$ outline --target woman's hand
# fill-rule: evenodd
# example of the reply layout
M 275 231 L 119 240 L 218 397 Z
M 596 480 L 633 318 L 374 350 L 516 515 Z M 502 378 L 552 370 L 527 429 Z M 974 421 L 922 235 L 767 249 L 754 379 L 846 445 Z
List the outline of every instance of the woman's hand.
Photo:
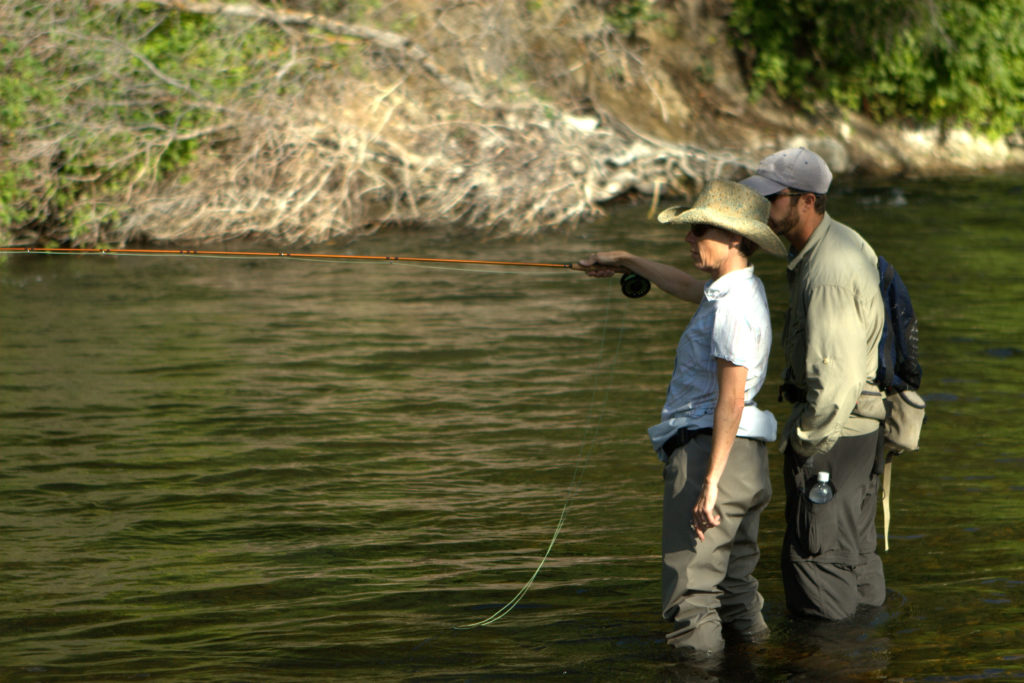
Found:
M 579 260 L 579 264 L 589 277 L 609 277 L 615 274 L 624 272 L 623 261 L 629 258 L 632 255 L 624 251 L 606 251 L 594 253 Z
M 700 495 L 693 511 L 693 518 L 692 527 L 700 540 L 704 541 L 704 532 L 721 524 L 721 518 L 714 509 L 717 501 L 718 491 L 718 485 L 705 482 Z

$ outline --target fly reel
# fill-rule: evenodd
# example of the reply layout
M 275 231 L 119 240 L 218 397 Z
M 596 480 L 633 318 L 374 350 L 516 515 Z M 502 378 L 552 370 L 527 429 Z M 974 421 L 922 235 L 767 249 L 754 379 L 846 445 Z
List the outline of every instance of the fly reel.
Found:
M 644 296 L 651 290 L 651 285 L 649 280 L 635 273 L 630 272 L 623 275 L 620 280 L 621 289 L 624 295 L 630 298 L 639 298 Z

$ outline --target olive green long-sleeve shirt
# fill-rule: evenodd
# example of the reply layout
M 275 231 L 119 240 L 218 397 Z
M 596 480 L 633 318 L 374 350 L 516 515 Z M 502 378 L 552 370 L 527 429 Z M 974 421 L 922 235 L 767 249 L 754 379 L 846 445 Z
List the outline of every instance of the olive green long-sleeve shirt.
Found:
M 876 430 L 884 416 L 884 406 L 873 382 L 877 369 L 877 351 L 884 323 L 883 301 L 880 293 L 876 253 L 856 231 L 833 219 L 826 213 L 806 244 L 788 263 L 790 297 L 783 338 L 787 367 L 787 381 L 806 391 L 806 401 L 795 404 L 782 434 L 784 449 L 787 442 L 804 458 L 830 450 L 840 437 L 863 435 Z

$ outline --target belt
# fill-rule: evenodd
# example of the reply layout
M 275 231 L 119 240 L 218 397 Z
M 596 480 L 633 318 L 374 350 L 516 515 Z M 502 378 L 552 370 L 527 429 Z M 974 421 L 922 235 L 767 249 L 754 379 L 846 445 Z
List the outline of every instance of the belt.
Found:
M 663 445 L 663 452 L 669 457 L 675 450 L 684 446 L 691 440 L 699 435 L 711 435 L 713 431 L 712 428 L 705 428 L 695 429 L 683 428 L 676 431 Z
M 799 403 L 807 401 L 807 391 L 798 387 L 798 386 L 787 381 L 782 384 L 779 389 L 778 400 L 780 402 L 787 401 L 791 403 Z

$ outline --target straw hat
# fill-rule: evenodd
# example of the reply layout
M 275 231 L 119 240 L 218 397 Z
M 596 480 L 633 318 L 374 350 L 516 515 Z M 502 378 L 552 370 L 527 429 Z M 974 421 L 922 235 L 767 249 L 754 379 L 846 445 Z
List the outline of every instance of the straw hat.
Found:
M 766 251 L 777 256 L 785 256 L 787 252 L 785 245 L 766 223 L 770 207 L 770 202 L 757 192 L 738 183 L 726 180 L 712 180 L 704 187 L 691 208 L 685 210 L 681 207 L 672 207 L 661 212 L 658 217 L 660 223 L 678 223 L 686 225 L 702 223 L 712 225 L 748 238 Z

